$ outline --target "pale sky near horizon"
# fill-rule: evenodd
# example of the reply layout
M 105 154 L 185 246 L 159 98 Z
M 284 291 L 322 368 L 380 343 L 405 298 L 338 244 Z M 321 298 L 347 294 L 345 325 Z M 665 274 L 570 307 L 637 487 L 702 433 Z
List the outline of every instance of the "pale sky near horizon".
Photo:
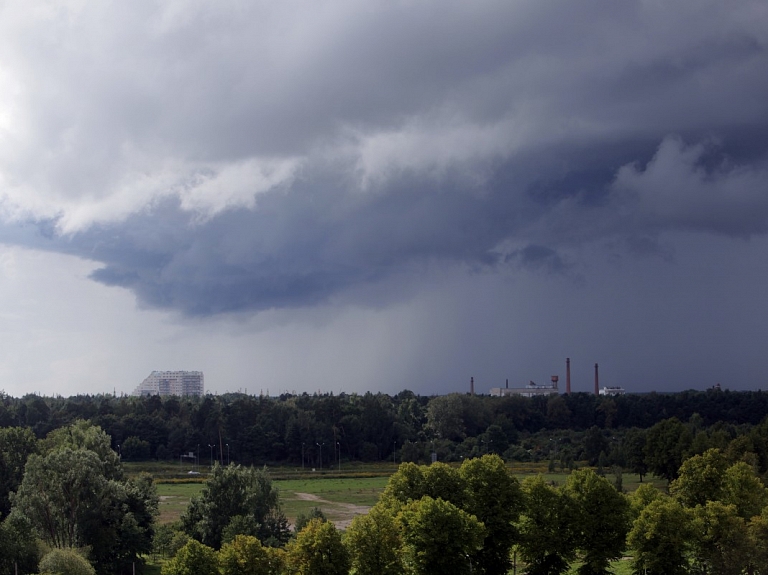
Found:
M 628 391 L 767 388 L 768 305 L 768 5 L 760 0 L 653 2 L 422 1 L 155 2 L 13 1 L 0 4 L 0 390 L 14 394 L 130 393 L 152 370 L 203 370 L 209 392 L 396 392 L 407 388 L 423 395 L 467 390 L 472 376 L 478 391 L 564 376 L 566 356 L 572 360 L 574 390 L 591 390 L 594 363 L 600 363 L 600 384 L 624 386 Z

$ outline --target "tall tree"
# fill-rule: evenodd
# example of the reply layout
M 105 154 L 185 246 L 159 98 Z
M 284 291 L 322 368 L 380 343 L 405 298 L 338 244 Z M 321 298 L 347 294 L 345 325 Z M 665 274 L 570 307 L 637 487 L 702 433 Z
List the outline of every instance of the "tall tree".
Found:
M 399 575 L 404 572 L 402 553 L 403 542 L 400 527 L 393 516 L 390 510 L 381 505 L 375 505 L 367 514 L 356 516 L 345 534 L 344 542 L 350 553 L 351 567 L 357 575 Z
M 628 537 L 629 546 L 634 550 L 633 569 L 637 575 L 686 575 L 689 571 L 688 556 L 693 544 L 693 532 L 690 516 L 677 500 L 666 497 L 655 499 L 646 506 L 635 521 Z
M 158 499 L 151 479 L 145 476 L 135 480 L 118 479 L 123 476 L 118 460 L 116 468 L 111 466 L 113 452 L 109 449 L 102 454 L 85 448 L 70 448 L 71 442 L 63 442 L 64 447 L 50 447 L 45 455 L 32 454 L 28 459 L 23 480 L 13 499 L 12 515 L 26 517 L 39 536 L 49 545 L 56 548 L 90 547 L 90 558 L 97 572 L 101 574 L 119 572 L 141 555 L 150 551 L 154 518 L 157 512 Z M 99 438 L 104 432 L 95 427 L 85 435 Z M 76 431 L 84 429 L 78 425 Z M 68 435 L 63 431 L 60 436 Z
M 263 547 L 256 537 L 245 535 L 237 535 L 232 542 L 224 544 L 218 554 L 219 567 L 222 575 L 277 575 L 272 564 L 270 554 L 270 548 Z
M 746 523 L 737 513 L 734 506 L 724 504 L 718 501 L 710 501 L 703 505 L 697 506 L 693 511 L 694 518 L 693 524 L 696 535 L 694 539 L 694 565 L 700 572 L 721 575 L 740 575 L 749 565 L 753 550 L 750 544 L 750 538 Z
M 691 431 L 676 418 L 670 418 L 657 423 L 646 432 L 645 459 L 649 470 L 656 475 L 671 481 L 677 478 L 679 469 L 685 457 L 688 448 L 692 442 Z
M 190 540 L 187 544 L 180 549 L 175 556 L 164 564 L 161 569 L 161 575 L 220 575 L 217 556 L 215 551 L 211 548 L 195 540 Z
M 348 575 L 350 566 L 349 553 L 343 544 L 341 536 L 332 523 L 314 519 L 297 535 L 296 539 L 290 542 L 286 548 L 286 562 L 290 573 L 296 575 Z
M 473 556 L 476 572 L 488 575 L 505 575 L 511 566 L 510 549 L 517 539 L 518 534 L 515 526 L 523 506 L 523 499 L 519 483 L 515 477 L 511 475 L 500 457 L 496 455 L 486 455 L 481 458 L 466 460 L 458 472 L 465 485 L 466 499 L 463 509 L 475 517 L 485 525 L 486 533 L 482 547 Z
M 406 505 L 397 516 L 403 527 L 406 563 L 417 575 L 439 575 L 450 573 L 457 575 L 468 574 L 472 572 L 471 556 L 481 548 L 485 534 L 485 526 L 474 516 L 469 514 L 447 501 L 426 496 Z
M 290 532 L 284 515 L 280 507 L 278 491 L 265 469 L 248 468 L 238 465 L 221 466 L 216 464 L 211 475 L 206 482 L 199 496 L 194 497 L 181 518 L 182 529 L 193 538 L 215 549 L 222 547 L 224 531 L 231 522 L 236 522 L 238 526 L 244 526 L 239 534 L 256 536 L 263 543 L 274 546 L 283 545 L 290 537 Z M 239 533 L 230 529 L 229 534 L 233 536 Z
M 524 509 L 518 524 L 520 539 L 518 547 L 522 558 L 527 564 L 529 575 L 559 575 L 568 570 L 570 563 L 576 556 L 576 537 L 577 511 L 572 500 L 560 490 L 546 483 L 541 476 L 525 478 L 522 484 L 522 489 L 524 500 Z
M 579 569 L 579 575 L 604 575 L 608 573 L 610 561 L 620 558 L 626 544 L 626 538 L 629 527 L 629 505 L 625 496 L 617 491 L 609 481 L 589 469 L 574 471 L 568 478 L 564 487 L 564 492 L 573 502 L 577 511 L 576 536 L 577 547 L 583 552 L 583 564 Z
M 9 494 L 16 491 L 22 480 L 27 459 L 32 454 L 37 452 L 37 439 L 29 428 L 10 427 L 8 428 L 0 428 L 0 518 L 8 516 L 11 506 Z

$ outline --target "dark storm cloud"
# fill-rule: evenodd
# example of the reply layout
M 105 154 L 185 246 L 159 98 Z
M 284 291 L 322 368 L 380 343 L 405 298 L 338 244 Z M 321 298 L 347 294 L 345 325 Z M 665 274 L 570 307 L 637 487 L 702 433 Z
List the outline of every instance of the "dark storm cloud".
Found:
M 7 143 L 0 166 L 5 208 L 14 218 L 45 222 L 55 230 L 48 240 L 17 235 L 15 240 L 92 259 L 102 265 L 93 279 L 133 290 L 144 305 L 179 310 L 192 315 L 312 305 L 342 296 L 348 289 L 437 265 L 490 271 L 511 266 L 552 271 L 570 270 L 569 249 L 592 241 L 629 254 L 666 254 L 656 235 L 676 229 L 733 236 L 763 235 L 768 227 L 768 15 L 762 2 L 681 2 L 670 4 L 594 2 L 359 3 L 253 3 L 222 6 L 141 3 L 74 14 L 69 20 L 22 18 L 13 69 L 27 92 L 13 155 Z M 48 34 L 49 44 L 37 45 L 34 38 Z

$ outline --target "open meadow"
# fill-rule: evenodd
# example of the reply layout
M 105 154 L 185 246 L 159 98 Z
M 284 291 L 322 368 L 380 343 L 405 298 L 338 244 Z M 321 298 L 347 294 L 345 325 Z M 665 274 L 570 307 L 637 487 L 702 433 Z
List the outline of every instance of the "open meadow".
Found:
M 297 516 L 317 507 L 340 528 L 345 528 L 355 515 L 365 513 L 378 499 L 394 469 L 391 464 L 346 465 L 339 473 L 338 469 L 312 472 L 294 468 L 275 467 L 270 469 L 274 481 L 279 490 L 283 509 L 290 523 L 294 522 Z M 177 520 L 189 504 L 191 498 L 200 492 L 207 476 L 207 466 L 201 466 L 199 475 L 189 475 L 187 469 L 173 464 L 153 462 L 149 463 L 127 463 L 126 467 L 129 473 L 149 472 L 155 480 L 160 500 L 160 523 L 168 523 Z M 563 484 L 568 476 L 568 471 L 548 472 L 545 464 L 521 464 L 509 465 L 511 471 L 522 481 L 526 477 L 541 474 L 547 481 L 557 485 Z M 626 473 L 622 475 L 622 487 L 625 492 L 634 491 L 640 483 L 638 475 Z M 665 488 L 667 482 L 648 476 L 643 479 L 661 489 Z M 609 480 L 614 481 L 612 474 L 606 474 Z

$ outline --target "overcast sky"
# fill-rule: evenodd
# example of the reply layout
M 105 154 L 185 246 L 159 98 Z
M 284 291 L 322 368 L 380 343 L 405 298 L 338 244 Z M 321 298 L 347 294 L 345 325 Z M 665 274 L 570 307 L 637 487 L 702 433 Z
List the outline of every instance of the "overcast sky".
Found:
M 600 384 L 624 386 L 628 391 L 705 389 L 719 382 L 728 389 L 768 389 L 768 5 L 764 0 L 524 1 L 285 0 L 280 2 L 11 0 L 0 4 L 0 386 L 9 394 L 129 393 L 153 370 L 202 370 L 211 393 L 414 391 L 423 394 L 468 391 L 471 376 L 477 391 L 564 376 L 566 356 L 571 358 L 574 390 L 591 391 L 594 363 L 600 363 Z

